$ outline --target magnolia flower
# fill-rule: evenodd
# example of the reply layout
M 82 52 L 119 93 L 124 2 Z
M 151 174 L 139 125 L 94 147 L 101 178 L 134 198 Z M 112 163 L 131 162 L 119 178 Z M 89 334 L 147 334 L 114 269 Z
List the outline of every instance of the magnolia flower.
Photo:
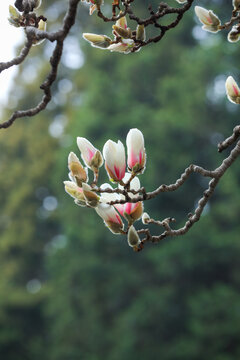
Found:
M 220 30 L 219 27 L 221 24 L 220 20 L 216 14 L 215 14 L 211 11 L 199 6 L 195 6 L 195 12 L 198 18 L 203 25 L 203 27 L 202 28 L 207 31 L 215 33 L 219 31 Z
M 104 221 L 104 222 L 111 232 L 115 234 L 119 234 L 122 233 L 123 229 L 123 224 L 121 219 L 119 215 L 113 206 L 102 203 L 100 203 L 95 209 L 98 214 Z
M 228 34 L 228 41 L 233 43 L 239 41 L 240 37 L 240 29 L 238 25 L 234 25 L 231 30 Z
M 127 202 L 129 203 L 121 204 L 115 204 L 114 206 L 122 216 L 126 218 L 130 224 L 137 220 L 142 216 L 143 210 L 143 206 L 142 202 L 132 203 Z M 124 195 L 119 194 L 115 193 L 107 193 L 107 192 L 101 194 L 100 201 L 101 202 L 106 204 L 112 201 L 124 200 L 125 199 Z M 136 190 L 136 191 L 140 189 L 140 183 L 138 178 L 134 178 L 130 183 L 130 189 L 132 190 Z M 108 184 L 104 184 L 99 188 L 104 189 L 114 189 Z M 126 174 L 124 178 L 125 182 L 129 180 L 129 178 L 130 174 Z M 129 197 L 133 199 L 134 197 L 139 196 L 129 193 Z M 123 187 L 119 185 L 119 189 L 123 189 Z
M 138 234 L 136 230 L 133 225 L 131 225 L 128 231 L 128 242 L 129 246 L 130 246 L 137 250 L 137 248 L 140 243 L 141 242 Z
M 150 221 L 150 215 L 149 217 L 148 213 L 144 212 L 142 216 L 142 223 L 146 225 L 147 224 L 148 224 L 149 219 Z
M 89 33 L 85 33 L 82 35 L 84 39 L 90 43 L 93 47 L 95 47 L 99 48 L 104 49 L 108 48 L 111 43 L 112 40 L 108 37 L 104 35 L 93 34 Z
M 127 135 L 126 141 L 127 145 L 128 155 L 128 166 L 134 173 L 138 173 L 143 171 L 145 167 L 146 159 L 146 155 L 144 145 L 144 139 L 143 135 L 141 131 L 137 129 L 131 129 Z
M 127 21 L 125 16 L 122 17 L 116 21 L 116 24 L 112 26 L 113 30 L 113 34 L 117 36 L 120 36 L 124 38 L 130 38 L 132 34 L 131 29 L 127 27 Z
M 72 179 L 81 187 L 83 182 L 87 182 L 87 173 L 85 169 L 84 169 L 75 153 L 71 152 L 70 153 L 68 157 L 68 167 L 70 172 L 70 176 L 68 176 Z
M 105 144 L 103 150 L 103 154 L 105 161 L 105 167 L 111 181 L 113 181 L 118 182 L 122 180 L 125 174 L 126 163 L 125 160 L 125 150 L 123 145 L 121 141 L 115 142 L 111 140 L 108 140 Z
M 226 92 L 228 98 L 231 102 L 236 104 L 240 104 L 240 90 L 237 83 L 236 82 L 231 75 L 227 79 L 225 84 Z
M 179 3 L 182 4 L 187 2 L 187 0 L 175 0 Z
M 86 203 L 91 207 L 96 207 L 98 205 L 99 201 L 99 196 L 94 192 L 92 190 L 91 186 L 85 183 L 83 183 L 82 186 L 83 193 Z
M 81 153 L 81 156 L 87 167 L 88 167 L 94 171 L 98 171 L 99 167 L 101 167 L 103 163 L 102 155 L 101 155 L 100 151 L 95 148 L 87 139 L 82 137 L 78 137 L 77 140 L 77 144 Z
M 143 204 L 142 202 L 132 203 L 128 203 L 130 202 L 123 204 L 116 204 L 114 205 L 115 207 L 122 216 L 126 218 L 129 223 L 132 224 L 136 221 L 141 218 L 143 211 Z
M 132 39 L 122 39 L 122 41 L 117 43 L 111 44 L 107 49 L 111 51 L 112 52 L 118 52 L 126 54 L 128 54 L 130 53 L 132 48 L 133 48 L 135 43 L 134 42 Z
M 71 181 L 64 181 L 65 190 L 69 195 L 75 199 L 77 204 L 83 206 L 87 205 L 86 204 L 85 198 L 83 193 L 83 189 L 81 188 L 75 183 Z
M 138 25 L 136 29 L 136 39 L 141 41 L 145 41 L 146 37 L 145 26 L 143 25 Z

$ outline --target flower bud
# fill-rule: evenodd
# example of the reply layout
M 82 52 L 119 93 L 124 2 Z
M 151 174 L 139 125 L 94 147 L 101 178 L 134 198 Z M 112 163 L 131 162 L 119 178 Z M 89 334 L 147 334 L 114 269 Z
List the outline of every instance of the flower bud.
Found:
M 35 4 L 34 8 L 37 9 L 41 6 L 42 2 L 42 0 L 35 0 Z
M 232 3 L 235 11 L 236 10 L 240 10 L 240 0 L 233 0 Z
M 76 181 L 77 185 L 81 187 L 83 182 L 87 182 L 87 173 L 86 171 L 81 164 L 77 156 L 72 152 L 71 151 L 68 157 L 68 167 L 70 171 L 71 177 Z
M 231 30 L 228 34 L 228 41 L 233 43 L 239 41 L 240 37 L 240 30 L 239 25 L 234 25 L 236 26 L 233 26 Z
M 118 181 L 122 180 L 125 175 L 126 164 L 125 157 L 125 150 L 123 145 L 121 141 L 115 142 L 111 140 L 108 140 L 105 144 L 103 150 L 103 154 L 105 161 L 105 167 L 109 177 L 111 181 L 120 182 Z
M 145 225 L 147 225 L 149 220 L 150 220 L 150 217 L 145 211 L 142 216 L 142 223 Z
M 10 5 L 9 6 L 9 13 L 10 17 L 8 19 L 9 23 L 14 26 L 16 27 L 20 27 L 21 26 L 22 16 L 17 10 L 14 6 Z
M 93 34 L 89 33 L 85 33 L 81 36 L 87 41 L 91 43 L 90 44 L 94 47 L 105 49 L 111 44 L 112 40 L 108 37 L 104 35 Z
M 237 83 L 236 82 L 233 78 L 232 76 L 229 76 L 226 81 L 225 85 L 227 97 L 228 97 L 229 101 L 236 104 L 240 104 L 240 90 Z
M 133 203 L 127 202 L 129 203 L 122 204 L 118 204 L 114 205 L 121 215 L 125 217 L 129 224 L 133 224 L 136 221 L 140 219 L 143 213 L 143 203 L 141 202 Z
M 127 135 L 126 141 L 127 145 L 128 157 L 128 166 L 131 171 L 135 173 L 140 173 L 144 171 L 146 160 L 146 155 L 144 145 L 144 139 L 143 135 L 141 131 L 137 129 L 131 129 Z
M 126 54 L 128 54 L 130 53 L 132 48 L 133 48 L 135 43 L 134 42 L 132 39 L 122 39 L 122 41 L 117 43 L 112 44 L 107 48 L 112 52 L 118 52 Z
M 198 18 L 203 25 L 203 27 L 202 28 L 207 31 L 215 33 L 219 31 L 220 30 L 219 27 L 221 24 L 220 20 L 216 14 L 215 14 L 211 11 L 199 6 L 195 6 L 195 12 Z
M 90 0 L 90 2 L 94 5 L 91 5 L 89 10 L 89 14 L 92 15 L 95 10 L 100 10 L 100 6 L 103 5 L 104 1 L 103 3 L 103 0 Z
M 83 192 L 82 188 L 78 187 L 74 182 L 70 181 L 64 181 L 65 191 L 78 202 L 82 205 L 86 206 L 86 203 Z
M 124 29 L 127 29 L 127 21 L 126 16 L 123 16 L 121 17 L 117 20 L 115 25 Z M 119 15 L 122 15 L 123 13 L 124 12 L 120 11 Z
M 101 167 L 103 163 L 103 159 L 101 154 L 99 150 L 98 150 L 86 139 L 82 137 L 78 137 L 77 140 L 77 144 L 81 153 L 81 156 L 83 160 L 87 167 L 96 172 Z
M 30 6 L 30 11 L 36 10 L 37 9 L 41 6 L 42 0 L 28 0 L 28 2 Z
M 41 19 L 38 24 L 38 30 L 42 31 L 46 31 L 46 29 L 47 23 Z M 39 40 L 35 39 L 34 41 L 33 39 L 33 46 L 39 45 L 46 39 L 41 39 Z
M 119 234 L 122 233 L 123 229 L 123 224 L 121 219 L 117 212 L 114 208 L 113 206 L 102 203 L 100 203 L 95 209 L 98 214 L 104 221 L 104 222 L 111 232 L 115 234 Z
M 98 205 L 99 201 L 99 196 L 94 192 L 92 190 L 91 186 L 85 183 L 82 184 L 83 194 L 87 204 L 88 205 L 91 207 L 96 207 Z
M 136 39 L 141 41 L 145 41 L 146 35 L 145 30 L 145 26 L 143 25 L 138 25 L 136 31 Z
M 127 38 L 131 38 L 132 34 L 132 32 L 130 28 L 126 28 L 126 29 L 122 27 L 115 25 L 112 26 L 112 27 L 114 31 L 115 32 L 120 36 L 127 39 Z
M 47 30 L 46 29 L 46 24 L 47 26 L 46 22 L 41 19 L 38 24 L 38 30 L 43 31 Z
M 138 234 L 136 230 L 133 225 L 131 225 L 128 231 L 128 242 L 129 246 L 134 248 L 137 249 L 137 248 L 140 243 L 141 242 Z

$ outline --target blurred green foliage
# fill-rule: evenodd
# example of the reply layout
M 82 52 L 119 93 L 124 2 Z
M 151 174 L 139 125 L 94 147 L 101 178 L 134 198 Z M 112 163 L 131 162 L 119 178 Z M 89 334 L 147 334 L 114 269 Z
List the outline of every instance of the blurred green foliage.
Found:
M 84 65 L 79 70 L 66 56 L 54 92 L 54 99 L 49 109 L 35 118 L 18 120 L 9 130 L 0 133 L 0 183 L 1 193 L 0 234 L 0 358 L 6 360 L 123 360 L 211 360 L 237 360 L 240 356 L 240 271 L 239 254 L 240 172 L 238 163 L 234 164 L 222 180 L 203 217 L 185 237 L 174 239 L 168 239 L 157 245 L 148 244 L 142 253 L 133 253 L 124 237 L 112 235 L 92 209 L 80 209 L 63 190 L 62 181 L 67 179 L 67 158 L 69 151 L 78 152 L 75 140 L 77 136 L 85 136 L 100 150 L 109 138 L 123 141 L 130 128 L 137 127 L 144 133 L 148 158 L 146 171 L 140 178 L 142 184 L 150 191 L 162 183 L 172 183 L 191 162 L 214 169 L 225 156 L 217 153 L 216 143 L 223 137 L 230 134 L 239 117 L 235 106 L 227 102 L 224 92 L 224 80 L 228 74 L 238 75 L 239 52 L 238 45 L 226 43 L 226 35 L 203 34 L 191 11 L 177 29 L 168 33 L 161 43 L 147 47 L 136 54 L 126 56 L 92 48 L 81 40 L 80 32 L 97 32 L 110 34 L 110 25 L 103 24 L 93 16 L 90 20 L 82 6 L 71 41 L 80 42 L 84 58 Z M 187 213 L 193 210 L 207 183 L 198 176 L 193 176 L 178 192 L 161 196 L 145 205 L 145 210 L 158 219 L 173 215 L 180 225 L 185 221 Z M 38 78 L 26 79 L 26 69 L 19 74 L 13 96 L 18 97 L 20 107 L 27 107 L 39 98 Z M 39 61 L 42 45 L 33 50 L 31 59 L 27 60 L 25 69 L 38 68 L 41 80 L 49 66 Z M 65 6 L 49 1 L 47 13 L 54 25 L 57 17 L 60 21 Z M 230 4 L 215 0 L 213 9 L 224 17 L 232 10 Z M 139 12 L 143 11 L 146 1 L 140 1 Z M 105 182 L 106 178 L 102 169 L 100 181 Z M 65 52 L 71 51 L 71 44 L 66 44 Z M 50 47 L 45 43 L 45 54 Z M 209 7 L 209 1 L 201 4 Z

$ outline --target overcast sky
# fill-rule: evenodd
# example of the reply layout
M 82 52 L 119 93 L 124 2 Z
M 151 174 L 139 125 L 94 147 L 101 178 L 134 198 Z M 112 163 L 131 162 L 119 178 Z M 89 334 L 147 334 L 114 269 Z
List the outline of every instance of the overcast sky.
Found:
M 8 61 L 12 59 L 15 55 L 15 47 L 23 42 L 24 37 L 23 30 L 10 25 L 7 19 L 9 13 L 8 8 L 10 4 L 13 5 L 15 0 L 9 1 L 11 0 L 0 0 L 0 62 Z M 0 75 L 0 107 L 7 103 L 8 95 L 14 73 L 16 73 L 16 68 L 15 66 L 10 69 L 3 71 Z

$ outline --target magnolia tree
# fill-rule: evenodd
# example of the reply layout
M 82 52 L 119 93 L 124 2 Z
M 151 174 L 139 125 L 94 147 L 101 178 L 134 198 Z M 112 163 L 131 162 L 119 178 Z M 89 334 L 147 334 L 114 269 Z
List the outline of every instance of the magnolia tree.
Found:
M 105 224 L 113 234 L 123 234 L 127 236 L 128 244 L 136 251 L 142 250 L 146 242 L 157 242 L 169 236 L 179 236 L 185 234 L 200 218 L 204 208 L 213 194 L 220 179 L 240 154 L 240 124 L 233 129 L 233 133 L 226 139 L 217 145 L 219 153 L 232 146 L 231 152 L 215 170 L 209 170 L 194 164 L 189 165 L 175 182 L 168 185 L 162 184 L 150 193 L 140 183 L 139 177 L 146 169 L 146 152 L 143 133 L 137 129 L 130 129 L 126 137 L 127 157 L 126 162 L 125 148 L 121 141 L 115 142 L 109 139 L 103 147 L 102 153 L 87 139 L 78 136 L 77 142 L 84 165 L 80 161 L 76 154 L 72 152 L 68 156 L 69 181 L 64 182 L 66 192 L 73 197 L 76 205 L 83 207 L 92 207 L 103 220 Z M 155 11 L 150 5 L 147 9 L 147 18 L 139 18 L 135 13 L 133 7 L 134 0 L 113 0 L 111 17 L 107 17 L 104 13 L 104 0 L 69 0 L 67 10 L 61 28 L 54 32 L 46 31 L 47 19 L 41 12 L 41 0 L 16 0 L 14 4 L 9 7 L 9 23 L 16 27 L 23 27 L 26 35 L 26 43 L 18 56 L 8 62 L 0 63 L 0 72 L 13 66 L 21 64 L 27 57 L 32 46 L 38 45 L 45 40 L 57 43 L 50 58 L 50 71 L 45 81 L 41 84 L 40 88 L 43 92 L 42 100 L 33 108 L 14 112 L 9 119 L 0 124 L 0 129 L 5 129 L 9 127 L 19 118 L 27 116 L 33 116 L 45 109 L 51 98 L 51 87 L 56 79 L 64 42 L 75 22 L 78 6 L 89 6 L 90 15 L 95 14 L 105 22 L 113 24 L 109 29 L 112 35 L 84 33 L 82 37 L 93 46 L 111 52 L 119 52 L 126 55 L 138 51 L 143 47 L 160 41 L 168 31 L 176 27 L 193 4 L 195 0 L 176 0 L 176 7 L 172 7 L 162 1 Z M 181 187 L 192 173 L 197 173 L 201 176 L 209 178 L 208 186 L 202 195 L 194 212 L 189 214 L 184 226 L 176 229 L 171 225 L 176 220 L 171 217 L 161 220 L 154 220 L 144 210 L 144 203 L 148 200 L 156 197 L 163 192 L 176 191 Z M 195 5 L 195 13 L 201 23 L 204 30 L 215 33 L 225 29 L 229 29 L 227 38 L 229 42 L 234 43 L 240 40 L 240 0 L 232 0 L 233 9 L 228 21 L 223 24 L 217 15 L 211 10 Z M 240 104 L 240 90 L 235 80 L 230 75 L 226 80 L 226 95 L 233 104 Z M 109 179 L 113 186 L 108 183 L 98 184 L 99 171 L 103 163 Z M 162 25 L 162 19 L 170 14 L 175 15 L 175 19 L 166 25 Z M 151 224 L 157 225 L 162 229 L 159 234 L 152 234 Z M 157 30 L 157 34 L 153 37 L 148 37 L 148 30 L 151 26 Z M 140 220 L 145 227 L 137 231 L 135 223 Z M 135 21 L 135 28 L 128 27 L 127 23 L 128 19 Z

